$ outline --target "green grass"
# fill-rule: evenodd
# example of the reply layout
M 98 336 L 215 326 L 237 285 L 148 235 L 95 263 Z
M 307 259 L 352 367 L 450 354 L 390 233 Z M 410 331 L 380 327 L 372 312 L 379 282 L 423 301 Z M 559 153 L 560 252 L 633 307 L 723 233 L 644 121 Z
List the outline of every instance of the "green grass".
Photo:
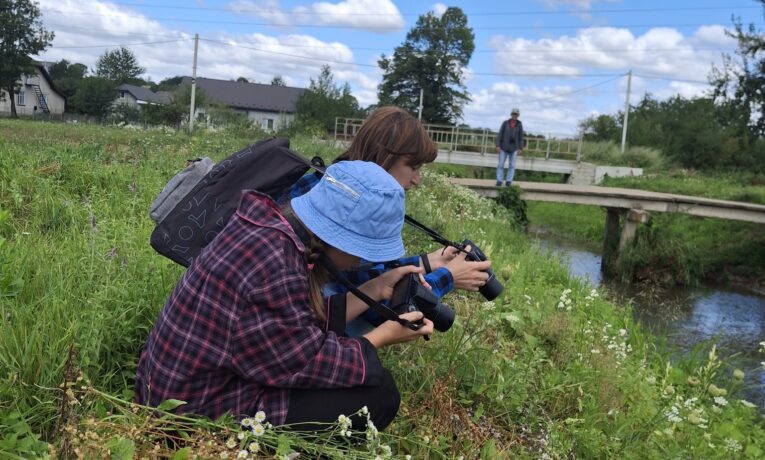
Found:
M 735 397 L 740 384 L 731 378 L 728 366 L 704 350 L 673 362 L 655 346 L 656 340 L 633 322 L 628 308 L 607 302 L 582 281 L 570 278 L 564 266 L 508 223 L 508 211 L 461 188 L 428 169 L 421 187 L 408 194 L 409 213 L 456 241 L 469 236 L 489 254 L 506 290 L 495 302 L 486 302 L 477 294 L 452 293 L 444 300 L 459 312 L 452 330 L 425 341 L 389 348 L 381 355 L 397 379 L 403 399 L 402 410 L 386 434 L 355 446 L 336 436 L 301 437 L 272 427 L 259 439 L 261 451 L 282 455 L 295 448 L 311 459 L 321 454 L 334 458 L 373 458 L 390 450 L 398 458 L 541 458 L 759 458 L 765 448 L 765 433 L 760 415 Z M 156 419 L 130 404 L 137 353 L 182 269 L 153 252 L 148 243 L 152 227 L 147 208 L 167 180 L 190 158 L 206 155 L 218 160 L 256 139 L 225 132 L 187 134 L 0 120 L 0 361 L 0 457 L 28 458 L 48 456 L 47 443 L 59 454 L 78 452 L 87 458 L 126 458 L 176 454 L 174 458 L 234 456 L 247 439 L 236 442 L 237 424 L 227 419 L 214 423 L 168 415 Z M 306 137 L 295 137 L 292 147 L 308 156 L 334 157 L 335 151 Z M 433 248 L 422 236 L 407 229 L 404 236 L 411 253 Z M 726 390 L 725 405 L 708 390 L 710 382 Z M 680 420 L 667 418 L 674 405 Z

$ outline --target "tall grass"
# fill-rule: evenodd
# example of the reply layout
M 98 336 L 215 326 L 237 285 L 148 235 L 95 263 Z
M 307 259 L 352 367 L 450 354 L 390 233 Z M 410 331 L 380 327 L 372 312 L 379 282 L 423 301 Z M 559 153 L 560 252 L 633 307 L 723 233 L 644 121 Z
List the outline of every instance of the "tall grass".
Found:
M 408 211 L 455 240 L 470 236 L 490 257 L 506 288 L 500 299 L 488 303 L 477 294 L 452 293 L 444 300 L 459 312 L 453 329 L 430 340 L 387 349 L 382 357 L 395 375 L 404 400 L 398 417 L 384 436 L 356 444 L 329 434 L 311 438 L 270 428 L 261 440 L 261 453 L 285 455 L 293 450 L 326 457 L 369 458 L 392 455 L 419 458 L 558 458 L 759 457 L 765 444 L 765 431 L 756 410 L 735 397 L 736 384 L 717 357 L 705 353 L 673 362 L 654 347 L 654 339 L 633 323 L 629 309 L 606 302 L 585 282 L 570 278 L 562 264 L 508 223 L 509 211 L 464 189 L 450 185 L 445 177 L 427 170 L 421 187 L 408 195 Z M 84 451 L 91 457 L 219 456 L 223 451 L 232 458 L 243 445 L 232 437 L 239 429 L 234 421 L 196 422 L 166 414 L 158 420 L 130 402 L 137 354 L 182 268 L 154 253 L 147 243 L 153 226 L 146 213 L 153 197 L 188 158 L 208 155 L 218 160 L 256 139 L 238 138 L 226 132 L 188 135 L 162 131 L 138 132 L 100 127 L 54 125 L 4 120 L 0 122 L 0 208 L 7 217 L 0 220 L 0 348 L 0 439 L 0 455 L 19 459 Z M 309 138 L 296 138 L 292 147 L 306 155 L 332 158 L 337 152 Z M 434 248 L 421 235 L 405 230 L 406 245 L 414 253 Z M 725 396 L 710 393 L 710 382 L 728 392 Z

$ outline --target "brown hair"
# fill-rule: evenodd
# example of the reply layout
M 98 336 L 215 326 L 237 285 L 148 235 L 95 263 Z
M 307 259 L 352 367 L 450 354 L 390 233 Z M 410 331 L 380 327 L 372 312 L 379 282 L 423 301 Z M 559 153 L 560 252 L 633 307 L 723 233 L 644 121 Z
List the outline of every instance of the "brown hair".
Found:
M 431 140 L 421 123 L 407 112 L 397 107 L 391 106 L 385 106 L 377 109 L 365 120 L 346 151 L 334 161 L 357 160 L 374 162 L 388 171 L 400 157 L 406 157 L 408 166 L 417 166 L 434 161 L 438 152 L 436 144 Z

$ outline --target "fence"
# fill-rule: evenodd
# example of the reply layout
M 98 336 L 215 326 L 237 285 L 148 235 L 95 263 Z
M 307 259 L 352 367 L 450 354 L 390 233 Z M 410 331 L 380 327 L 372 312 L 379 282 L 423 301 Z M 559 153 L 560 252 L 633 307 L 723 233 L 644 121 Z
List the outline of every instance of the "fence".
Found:
M 449 152 L 463 152 L 484 154 L 496 154 L 495 143 L 497 132 L 486 129 L 478 129 L 448 125 L 422 124 L 431 138 L 438 146 L 439 150 Z M 581 134 L 577 139 L 533 136 L 526 135 L 523 148 L 525 155 L 549 158 L 575 159 L 580 162 L 583 140 Z M 337 117 L 335 121 L 335 140 L 346 141 L 352 139 L 358 131 L 364 120 L 355 118 L 343 118 Z

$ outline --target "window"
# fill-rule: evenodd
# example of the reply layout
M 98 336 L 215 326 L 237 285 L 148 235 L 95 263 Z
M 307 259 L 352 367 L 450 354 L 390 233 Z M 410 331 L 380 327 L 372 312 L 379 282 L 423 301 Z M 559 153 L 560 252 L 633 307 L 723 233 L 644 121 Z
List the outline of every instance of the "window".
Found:
M 272 118 L 265 118 L 265 117 L 261 119 L 261 128 L 265 130 L 273 130 L 274 126 L 274 119 Z
M 25 92 L 22 88 L 17 94 L 17 105 L 20 106 L 24 106 L 25 104 Z

